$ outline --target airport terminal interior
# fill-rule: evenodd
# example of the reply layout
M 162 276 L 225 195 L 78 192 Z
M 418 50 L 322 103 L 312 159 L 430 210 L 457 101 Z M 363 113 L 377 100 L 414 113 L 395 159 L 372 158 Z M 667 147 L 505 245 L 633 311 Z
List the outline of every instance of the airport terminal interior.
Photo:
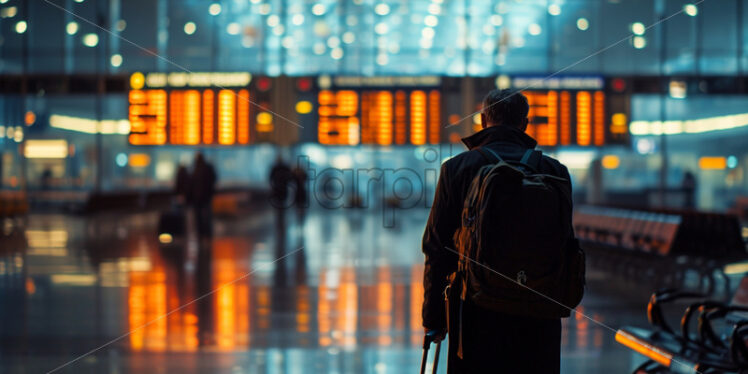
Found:
M 748 25 L 748 0 L 0 0 L 0 373 L 384 373 L 447 372 L 449 339 L 424 351 L 424 259 L 422 240 L 444 163 L 467 150 L 462 139 L 482 130 L 483 99 L 489 91 L 510 89 L 528 98 L 527 135 L 537 140 L 537 149 L 567 166 L 571 178 L 572 226 L 587 259 L 584 298 L 561 323 L 560 373 L 748 373 Z M 506 373 L 498 358 L 493 372 Z

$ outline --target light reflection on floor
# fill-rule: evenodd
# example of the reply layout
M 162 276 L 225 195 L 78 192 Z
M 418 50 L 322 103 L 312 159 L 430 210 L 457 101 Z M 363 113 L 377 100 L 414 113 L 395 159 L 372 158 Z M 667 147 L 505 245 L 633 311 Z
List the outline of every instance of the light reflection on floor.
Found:
M 318 372 L 343 373 L 390 373 L 415 372 L 420 363 L 422 331 L 420 324 L 423 267 L 419 244 L 427 210 L 400 212 L 395 227 L 385 228 L 377 212 L 312 210 L 304 219 L 291 212 L 280 216 L 264 209 L 242 219 L 218 219 L 214 241 L 201 247 L 195 239 L 160 245 L 154 231 L 156 214 L 78 216 L 46 215 L 31 216 L 25 229 L 0 240 L 0 372 L 18 373 L 47 372 L 130 331 L 128 335 L 64 368 L 59 372 L 124 372 L 295 373 Z M 641 360 L 613 342 L 613 332 L 578 315 L 563 322 L 563 373 L 628 373 Z M 602 274 L 591 272 L 588 295 L 579 311 L 610 326 L 645 323 L 644 307 L 649 289 L 622 291 Z

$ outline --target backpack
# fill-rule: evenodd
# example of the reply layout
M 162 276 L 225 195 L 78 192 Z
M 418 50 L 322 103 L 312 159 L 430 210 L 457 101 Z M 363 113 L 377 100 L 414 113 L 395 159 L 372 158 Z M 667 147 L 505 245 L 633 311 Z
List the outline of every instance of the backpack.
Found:
M 461 227 L 455 234 L 455 243 L 460 254 L 458 270 L 452 279 L 460 278 L 460 300 L 469 300 L 476 305 L 502 313 L 545 318 L 566 318 L 582 299 L 585 283 L 585 255 L 573 235 L 571 218 L 570 183 L 567 179 L 538 172 L 543 153 L 529 148 L 519 161 L 505 160 L 489 148 L 477 149 L 490 163 L 480 168 L 469 188 L 462 212 Z

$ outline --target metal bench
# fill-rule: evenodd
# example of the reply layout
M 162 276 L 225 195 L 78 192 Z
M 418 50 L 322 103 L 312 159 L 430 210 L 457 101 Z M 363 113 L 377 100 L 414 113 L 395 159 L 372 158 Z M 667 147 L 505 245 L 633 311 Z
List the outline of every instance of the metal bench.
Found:
M 699 293 L 666 290 L 658 291 L 651 296 L 647 309 L 647 315 L 652 328 L 625 327 L 618 330 L 615 338 L 617 342 L 650 359 L 634 370 L 635 374 L 652 373 L 741 373 L 748 372 L 748 274 L 742 280 L 730 303 L 706 299 Z M 679 330 L 675 330 L 667 323 L 663 311 L 663 305 L 685 299 L 699 300 L 690 304 L 685 310 L 681 318 Z M 697 329 L 691 329 L 695 323 Z

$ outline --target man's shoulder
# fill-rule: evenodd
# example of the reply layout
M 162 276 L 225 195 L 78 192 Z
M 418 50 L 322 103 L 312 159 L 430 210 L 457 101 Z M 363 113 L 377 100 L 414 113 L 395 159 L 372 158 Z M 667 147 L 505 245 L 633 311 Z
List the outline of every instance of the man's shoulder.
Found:
M 548 163 L 554 166 L 555 167 L 564 167 L 564 166 L 560 161 L 555 158 L 544 153 L 543 154 L 543 161 Z
M 471 164 L 479 162 L 483 160 L 483 156 L 475 149 L 471 150 L 467 150 L 456 155 L 450 158 L 443 163 L 448 168 L 454 168 Z
M 550 156 L 544 154 L 540 172 L 542 173 L 549 174 L 566 179 L 570 179 L 570 175 L 568 170 L 566 166 L 558 160 Z
M 455 175 L 465 171 L 470 171 L 483 165 L 486 164 L 486 159 L 477 149 L 467 150 L 450 158 L 443 163 L 443 170 L 451 175 Z M 568 168 L 558 160 L 553 157 L 549 156 L 544 153 L 540 171 L 546 173 L 566 178 L 568 175 Z

